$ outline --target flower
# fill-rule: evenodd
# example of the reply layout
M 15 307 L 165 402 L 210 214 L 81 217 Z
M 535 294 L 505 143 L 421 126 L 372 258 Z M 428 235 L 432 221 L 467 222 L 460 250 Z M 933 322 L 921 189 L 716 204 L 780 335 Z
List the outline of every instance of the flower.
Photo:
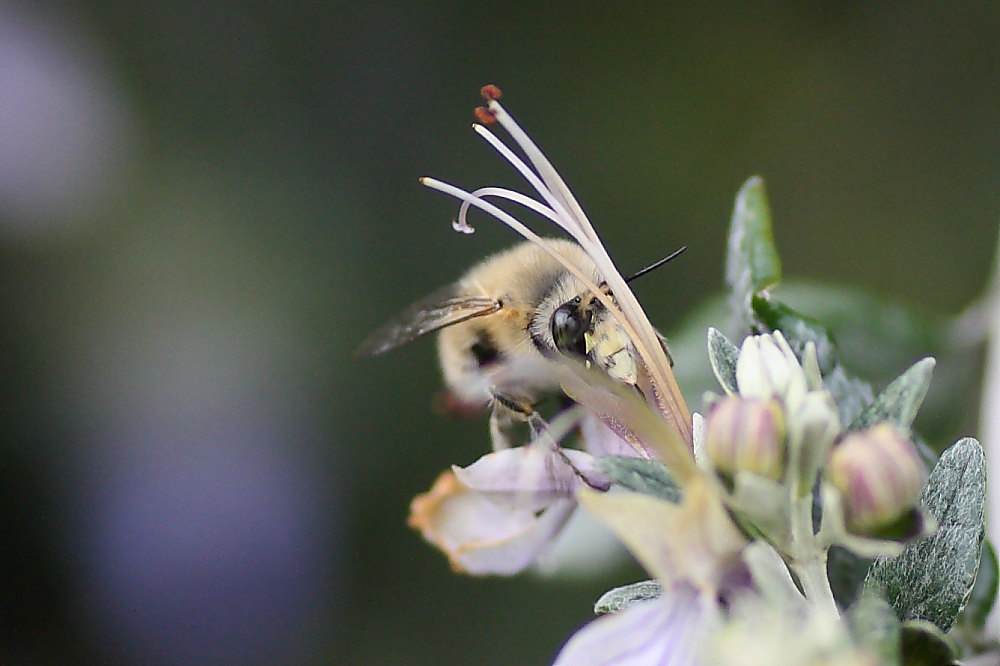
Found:
M 613 665 L 650 666 L 691 664 L 723 617 L 724 609 L 720 599 L 728 596 L 731 587 L 745 585 L 742 560 L 738 556 L 747 541 L 736 528 L 712 487 L 701 479 L 688 485 L 681 503 L 676 505 L 654 497 L 635 493 L 603 494 L 585 490 L 579 491 L 580 502 L 612 529 L 646 569 L 659 580 L 663 593 L 658 598 L 634 604 L 622 611 L 597 618 L 574 634 L 558 655 L 555 665 L 592 666 L 609 666 Z
M 749 336 L 743 342 L 734 368 L 738 395 L 711 399 L 707 436 L 715 439 L 697 445 L 715 447 L 715 454 L 707 452 L 717 468 L 732 475 L 746 470 L 777 482 L 784 468 L 789 472 L 781 479 L 784 484 L 794 486 L 799 497 L 810 493 L 816 477 L 841 426 L 833 398 L 822 386 L 813 345 L 806 345 L 802 365 L 779 330 L 771 334 Z M 735 451 L 723 453 L 722 448 L 737 447 L 744 451 L 740 458 Z M 736 418 L 749 419 L 743 423 L 722 424 Z M 739 433 L 753 441 L 739 442 L 735 439 Z M 733 431 L 723 438 L 721 432 L 724 427 Z M 751 434 L 751 426 L 761 430 Z M 722 411 L 716 416 L 714 411 L 721 407 Z M 713 431 L 712 420 L 717 422 Z
M 620 612 L 599 617 L 572 636 L 557 656 L 553 666 L 690 666 L 720 618 L 720 611 L 716 603 L 689 585 L 680 583 L 658 598 L 635 604 Z
M 823 666 L 878 666 L 883 662 L 856 644 L 847 627 L 836 615 L 822 612 L 816 607 L 808 604 L 775 604 L 758 595 L 744 594 L 737 598 L 728 611 L 726 618 L 712 634 L 711 639 L 702 643 L 703 649 L 691 663 L 706 666 Z
M 445 553 L 455 571 L 478 575 L 494 574 L 511 575 L 524 570 L 545 553 L 568 521 L 577 505 L 575 492 L 582 487 L 605 491 L 611 483 L 596 467 L 597 458 L 607 455 L 636 455 L 635 451 L 596 420 L 576 409 L 565 411 L 539 432 L 528 445 L 491 452 L 465 468 L 455 466 L 440 475 L 429 492 L 418 496 L 412 501 L 408 524 Z M 584 434 L 585 451 L 560 447 L 560 442 L 578 426 Z

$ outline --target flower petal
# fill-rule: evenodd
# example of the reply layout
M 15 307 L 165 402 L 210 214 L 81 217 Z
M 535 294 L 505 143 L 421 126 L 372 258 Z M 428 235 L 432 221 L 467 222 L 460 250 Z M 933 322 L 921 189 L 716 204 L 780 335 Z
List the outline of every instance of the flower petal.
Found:
M 508 509 L 498 506 L 483 494 L 473 491 L 459 481 L 451 470 L 440 475 L 431 490 L 413 499 L 408 525 L 421 531 L 423 537 L 447 554 L 454 570 L 474 574 L 514 574 L 526 568 L 544 551 L 569 518 L 576 504 L 571 500 L 559 500 L 537 516 L 532 511 Z
M 718 613 L 713 600 L 707 599 L 690 586 L 674 585 L 659 598 L 634 604 L 622 612 L 602 616 L 594 620 L 572 636 L 556 658 L 555 666 L 691 666 L 704 640 L 718 623 Z
M 598 493 L 582 489 L 578 494 L 581 504 L 600 518 L 614 531 L 648 572 L 665 584 L 683 580 L 705 591 L 718 591 L 722 580 L 731 572 L 746 541 L 736 528 L 721 502 L 705 480 L 685 486 L 683 501 L 678 505 L 651 496 L 634 493 Z
M 485 455 L 471 465 L 464 468 L 453 466 L 452 470 L 459 481 L 468 488 L 482 494 L 499 507 L 532 511 L 542 510 L 557 500 L 574 498 L 576 490 L 585 484 L 605 491 L 611 483 L 597 468 L 594 457 L 585 452 L 568 449 L 553 449 L 543 445 L 532 445 L 503 450 Z
M 611 456 L 638 457 L 638 453 L 634 447 L 595 416 L 589 414 L 581 422 L 580 426 L 586 451 L 597 457 Z

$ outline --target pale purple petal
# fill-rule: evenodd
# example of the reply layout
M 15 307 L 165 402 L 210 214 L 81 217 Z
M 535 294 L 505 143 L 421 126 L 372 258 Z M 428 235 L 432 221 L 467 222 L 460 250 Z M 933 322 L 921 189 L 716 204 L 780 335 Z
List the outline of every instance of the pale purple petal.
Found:
M 718 621 L 718 612 L 714 600 L 705 598 L 690 586 L 681 584 L 672 587 L 657 599 L 637 603 L 618 613 L 599 617 L 574 634 L 557 656 L 554 666 L 694 666 L 703 642 Z
M 568 499 L 556 501 L 538 516 L 531 511 L 506 508 L 497 505 L 485 495 L 469 489 L 450 472 L 444 472 L 430 491 L 413 499 L 409 521 L 410 526 L 421 531 L 422 535 L 445 553 L 456 570 L 474 574 L 514 574 L 528 567 L 546 549 L 568 520 L 576 504 Z
M 585 449 L 595 456 L 600 457 L 611 455 L 616 456 L 638 457 L 638 453 L 635 448 L 595 416 L 589 415 L 581 421 L 580 427 L 583 437 Z
M 467 487 L 482 494 L 502 508 L 538 511 L 561 499 L 573 498 L 577 489 L 584 484 L 603 490 L 607 489 L 609 482 L 606 477 L 597 470 L 595 458 L 587 453 L 569 449 L 555 450 L 546 446 L 530 445 L 486 454 L 467 468 L 452 467 L 455 476 Z
M 459 547 L 455 554 L 455 560 L 467 573 L 481 575 L 491 574 L 508 575 L 519 573 L 528 567 L 546 550 L 568 521 L 577 505 L 572 500 L 560 500 L 541 513 L 527 528 L 514 535 L 492 541 L 484 541 Z

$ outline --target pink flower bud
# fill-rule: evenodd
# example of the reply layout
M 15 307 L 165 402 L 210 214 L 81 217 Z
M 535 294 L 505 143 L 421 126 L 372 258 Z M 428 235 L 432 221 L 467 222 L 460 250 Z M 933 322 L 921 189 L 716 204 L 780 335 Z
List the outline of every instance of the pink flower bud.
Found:
M 914 444 L 888 423 L 882 423 L 867 430 L 848 434 L 832 451 L 827 468 L 827 476 L 834 487 L 842 494 L 847 526 L 853 532 L 866 535 L 876 535 L 892 525 L 917 505 L 924 482 L 924 468 Z
M 785 470 L 785 424 L 782 412 L 778 404 L 772 400 L 747 399 L 729 395 L 713 406 L 707 421 L 706 448 L 708 456 L 717 470 L 731 477 L 742 471 L 751 472 L 773 480 L 779 480 Z

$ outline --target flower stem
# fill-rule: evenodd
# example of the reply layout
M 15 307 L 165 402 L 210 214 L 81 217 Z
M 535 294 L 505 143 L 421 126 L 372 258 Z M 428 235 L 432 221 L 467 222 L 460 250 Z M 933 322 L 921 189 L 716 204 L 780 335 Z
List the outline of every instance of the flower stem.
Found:
M 839 617 L 839 612 L 829 582 L 826 565 L 827 561 L 827 553 L 825 549 L 819 551 L 812 557 L 805 560 L 797 560 L 792 562 L 792 567 L 798 578 L 803 590 L 804 596 L 814 605 L 834 617 Z
M 812 510 L 813 501 L 812 492 L 798 498 L 793 488 L 791 497 L 790 536 L 790 566 L 798 578 L 806 599 L 818 608 L 828 613 L 833 617 L 839 618 L 839 612 L 829 582 L 827 570 L 827 550 L 819 541 L 813 531 Z

